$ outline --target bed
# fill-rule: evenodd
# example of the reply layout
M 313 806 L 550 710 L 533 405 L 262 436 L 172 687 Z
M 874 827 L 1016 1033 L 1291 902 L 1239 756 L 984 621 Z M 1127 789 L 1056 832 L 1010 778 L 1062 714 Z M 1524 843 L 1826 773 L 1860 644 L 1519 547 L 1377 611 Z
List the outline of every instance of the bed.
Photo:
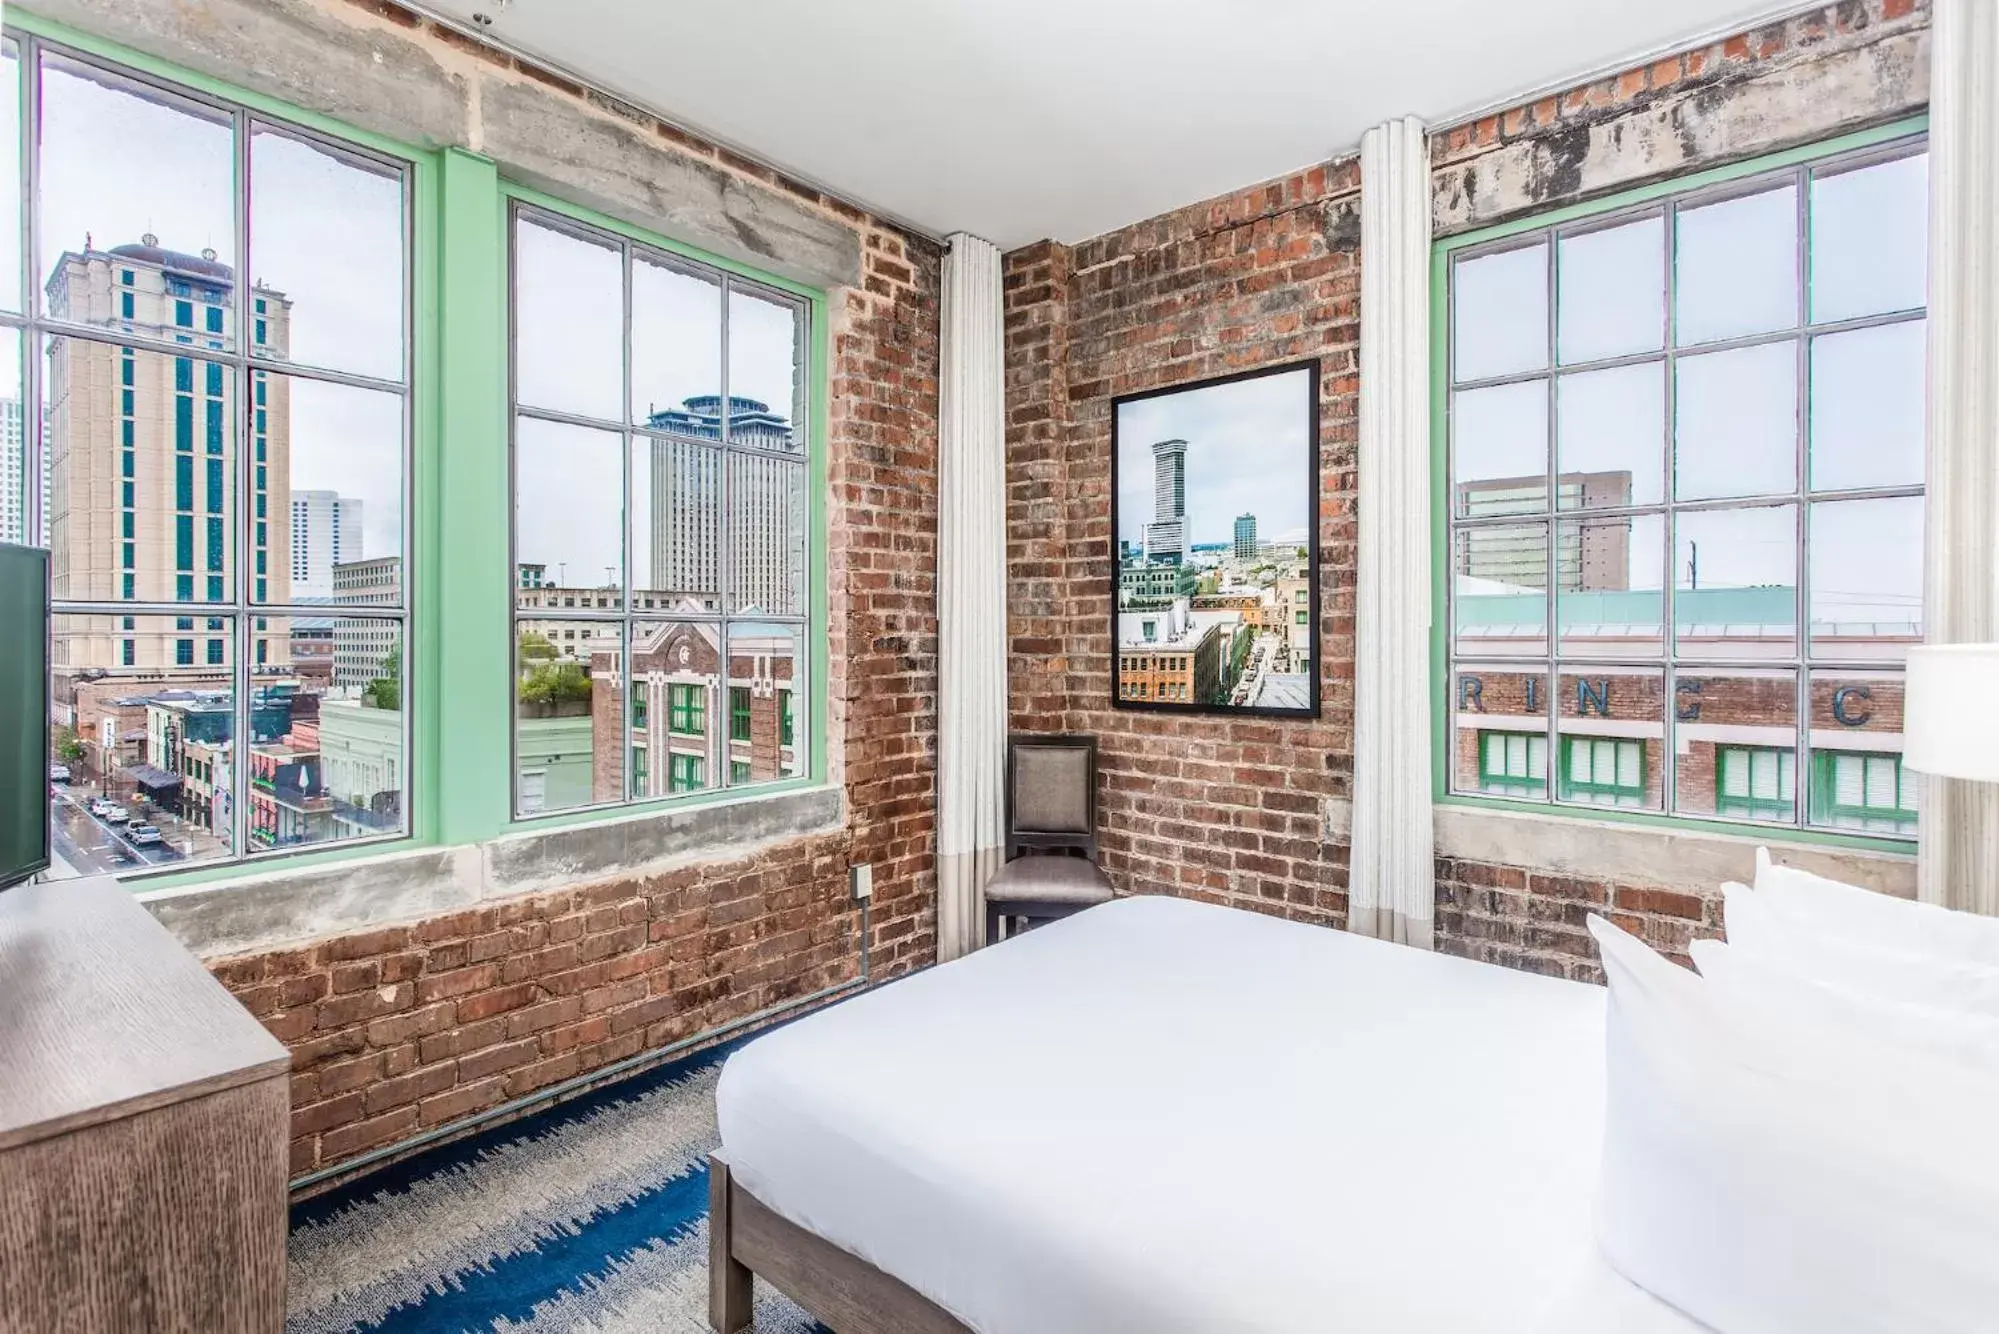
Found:
M 1612 1274 L 1592 1242 L 1591 1201 L 1601 1140 L 1604 993 L 1599 989 L 1170 897 L 1122 899 L 861 996 L 756 1039 L 728 1061 L 717 1092 L 722 1146 L 711 1175 L 711 1318 L 725 1334 L 748 1326 L 750 1272 L 760 1273 L 841 1334 L 1056 1334 L 1359 1331 L 1417 1334 L 1498 1330 L 1682 1334 L 1700 1327 Z

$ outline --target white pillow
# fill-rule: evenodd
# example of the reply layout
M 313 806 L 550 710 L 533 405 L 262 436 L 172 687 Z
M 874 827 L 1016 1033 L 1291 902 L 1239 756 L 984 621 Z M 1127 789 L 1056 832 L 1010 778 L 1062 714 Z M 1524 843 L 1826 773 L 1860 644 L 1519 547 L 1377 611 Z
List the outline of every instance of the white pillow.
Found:
M 1604 1150 L 1597 1206 L 1598 1241 L 1609 1263 L 1632 1282 L 1725 1334 L 1914 1334 L 1918 1331 L 1990 1331 L 1999 1312 L 1999 1139 L 1991 1131 L 1999 1105 L 1999 1079 L 1820 1024 L 1800 1024 L 1749 999 L 1720 1008 L 1707 983 L 1598 917 L 1590 918 L 1609 982 Z
M 1976 1013 L 1999 1019 L 1999 968 L 1963 959 L 1875 945 L 1849 931 L 1822 930 L 1823 918 L 1811 911 L 1782 911 L 1770 895 L 1735 884 L 1724 885 L 1724 927 L 1728 941 L 1750 959 L 1771 964 L 1808 979 L 1876 999 Z
M 1773 863 L 1767 848 L 1757 848 L 1755 888 L 1785 918 L 1808 921 L 1819 935 L 1848 939 L 1878 949 L 1893 949 L 1999 968 L 1999 919 L 1899 898 L 1829 879 L 1804 870 Z

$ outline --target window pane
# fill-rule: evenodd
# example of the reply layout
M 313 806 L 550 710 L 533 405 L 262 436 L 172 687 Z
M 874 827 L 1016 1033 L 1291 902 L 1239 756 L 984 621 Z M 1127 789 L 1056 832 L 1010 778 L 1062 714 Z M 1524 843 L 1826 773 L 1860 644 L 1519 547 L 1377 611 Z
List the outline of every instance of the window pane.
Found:
M 13 41 L 6 41 L 0 49 L 0 235 L 8 238 L 4 251 L 0 251 L 0 309 L 19 312 L 22 308 L 20 185 L 20 66 L 17 47 Z
M 50 448 L 48 513 L 54 598 L 87 601 L 229 602 L 234 600 L 235 379 L 222 364 L 61 337 L 46 340 L 45 387 Z
M 1796 489 L 1798 424 L 1796 345 L 1788 341 L 1679 359 L 1676 364 L 1675 439 L 1675 494 L 1681 500 L 1777 494 Z
M 272 570 L 268 599 L 334 597 L 401 581 L 404 477 L 404 399 L 399 395 L 258 371 L 265 404 L 252 410 L 253 450 L 261 448 L 269 466 L 268 505 L 273 555 L 285 553 L 284 566 Z
M 1663 500 L 1664 436 L 1664 364 L 1657 362 L 1560 376 L 1557 382 L 1559 471 L 1558 504 L 1562 509 L 1615 507 L 1656 504 Z
M 1546 800 L 1548 768 L 1547 714 L 1550 701 L 1547 673 L 1501 664 L 1463 664 L 1458 667 L 1453 684 L 1454 712 L 1452 778 L 1454 791 L 1535 800 Z
M 1675 341 L 1683 346 L 1794 327 L 1798 324 L 1797 255 L 1797 195 L 1795 185 L 1789 183 L 1759 193 L 1677 211 Z
M 1548 427 L 1548 391 L 1545 382 L 1531 381 L 1456 393 L 1452 400 L 1451 436 L 1454 465 L 1455 513 L 1466 516 L 1543 512 L 1547 507 Z
M 1556 693 L 1558 739 L 1560 750 L 1558 797 L 1562 802 L 1657 811 L 1662 806 L 1665 679 L 1662 672 L 1630 668 L 1606 667 L 1561 672 Z
M 620 434 L 522 417 L 517 419 L 515 434 L 515 556 L 521 568 L 519 583 L 553 590 L 566 607 L 618 607 L 622 605 L 623 438 Z
M 1682 672 L 1676 677 L 1673 708 L 1676 763 L 1675 810 L 1682 814 L 1789 824 L 1795 820 L 1797 676 L 1790 670 L 1752 669 L 1728 673 Z
M 259 682 L 259 707 L 250 759 L 250 849 L 256 851 L 404 833 L 408 768 L 404 743 L 405 658 L 401 623 L 393 620 L 341 615 L 324 617 L 260 617 L 259 624 L 269 629 L 254 640 L 253 678 Z M 275 702 L 290 691 L 290 714 L 280 715 Z M 267 698 L 272 708 L 268 722 L 263 717 Z
M 1558 526 L 1558 611 L 1561 654 L 1588 657 L 1657 657 L 1664 645 L 1663 571 L 1665 556 L 1665 517 L 1658 514 L 1561 522 Z
M 1926 152 L 1888 162 L 1814 177 L 1812 185 L 1812 318 L 1817 323 L 1923 307 L 1926 293 L 1928 196 Z
M 715 772 L 718 744 L 729 726 L 728 703 L 720 684 L 721 629 L 712 623 L 634 623 L 630 642 L 632 687 L 628 709 L 628 745 L 632 760 L 630 795 L 637 801 L 722 786 L 723 777 Z
M 623 263 L 617 247 L 584 240 L 524 216 L 515 221 L 515 361 L 516 401 L 520 404 L 618 422 L 623 418 Z
M 719 447 L 684 440 L 638 436 L 632 442 L 631 558 L 633 565 L 633 610 L 712 615 L 720 610 L 718 563 L 722 453 Z
M 52 761 L 69 766 L 73 780 L 54 789 L 51 819 L 57 874 L 89 875 L 220 860 L 231 855 L 233 744 L 235 721 L 233 617 L 107 616 L 57 615 L 52 620 Z M 260 735 L 288 722 L 296 702 L 289 691 L 259 683 L 252 723 Z
M 254 281 L 251 350 L 276 358 L 392 380 L 403 379 L 405 314 L 402 180 L 396 173 L 259 125 L 251 135 L 251 271 Z
M 721 284 L 712 278 L 701 276 L 644 253 L 633 254 L 631 338 L 632 372 L 632 421 L 662 429 L 719 439 L 719 397 L 721 390 Z
M 729 292 L 728 350 L 729 410 L 728 436 L 732 442 L 766 449 L 797 450 L 803 448 L 804 382 L 802 347 L 802 321 L 798 307 L 771 299 L 738 285 Z
M 1783 506 L 1683 513 L 1676 516 L 1675 605 L 1677 651 L 1682 657 L 1735 659 L 1788 658 L 1796 654 L 1796 506 Z
M 727 459 L 729 525 L 727 563 L 731 593 L 730 611 L 800 616 L 805 611 L 805 471 L 802 465 L 766 456 L 729 452 Z
M 622 775 L 617 723 L 618 697 L 616 686 L 621 628 L 617 623 L 551 619 L 534 621 L 523 617 L 516 630 L 516 808 L 522 816 L 618 799 Z
M 1812 761 L 1810 819 L 1814 825 L 1851 831 L 1908 835 L 1914 832 L 1922 783 L 1919 776 L 1901 766 L 1904 688 L 1900 671 L 1858 672 L 1813 672 L 1810 684 Z
M 1457 262 L 1453 267 L 1453 382 L 1457 383 L 1543 368 L 1548 359 L 1548 250 L 1545 241 L 1528 246 Z
M 1816 337 L 1811 342 L 1811 486 L 1818 490 L 1915 485 L 1924 482 L 1925 452 L 1926 323 L 1918 320 Z
M 1665 293 L 1664 219 L 1656 215 L 1614 227 L 1564 236 L 1559 245 L 1558 342 L 1561 362 L 1570 364 L 1655 350 L 1663 345 Z
M 1453 537 L 1453 570 L 1457 641 L 1460 650 L 1481 656 L 1547 654 L 1547 526 L 1543 524 L 1481 526 L 1461 529 Z
M 60 56 L 42 56 L 39 270 L 46 282 L 45 307 L 52 316 L 88 324 L 127 327 L 156 337 L 173 338 L 179 330 L 219 344 L 226 336 L 234 277 L 233 130 L 226 115 Z M 211 327 L 211 309 L 222 323 Z
M 1924 541 L 1924 500 L 1920 496 L 1813 504 L 1810 513 L 1810 555 L 1811 651 L 1817 657 L 1905 662 L 1908 647 L 1923 639 Z
M 805 772 L 802 679 L 798 667 L 803 651 L 803 633 L 799 626 L 734 621 L 728 625 L 730 714 L 727 744 L 731 784 L 758 783 L 799 776 Z
M 20 351 L 22 340 L 19 331 L 0 329 L 0 542 L 26 543 L 32 469 L 39 470 L 43 453 L 37 434 L 25 429 Z

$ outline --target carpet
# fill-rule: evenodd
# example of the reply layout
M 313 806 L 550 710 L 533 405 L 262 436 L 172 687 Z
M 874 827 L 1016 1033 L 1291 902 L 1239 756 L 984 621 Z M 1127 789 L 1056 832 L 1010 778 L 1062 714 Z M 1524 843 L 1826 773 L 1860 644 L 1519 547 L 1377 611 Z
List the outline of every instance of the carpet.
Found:
M 330 1334 L 334 1331 L 645 1331 L 666 1334 L 707 1334 L 707 1154 L 718 1144 L 713 1095 L 723 1060 L 738 1042 L 701 1052 L 531 1116 L 421 1154 L 293 1207 L 288 1258 L 288 1334 Z M 801 1310 L 759 1281 L 755 1328 L 758 1334 L 828 1334 Z

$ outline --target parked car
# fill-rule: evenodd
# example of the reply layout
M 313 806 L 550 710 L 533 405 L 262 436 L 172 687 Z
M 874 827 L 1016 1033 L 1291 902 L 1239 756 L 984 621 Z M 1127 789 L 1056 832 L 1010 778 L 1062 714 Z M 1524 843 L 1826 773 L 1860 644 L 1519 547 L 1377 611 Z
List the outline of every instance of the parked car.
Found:
M 64 764 L 50 764 L 48 776 L 50 782 L 65 784 L 71 780 L 71 770 Z
M 104 813 L 103 818 L 110 824 L 121 824 L 131 820 L 130 812 L 122 806 L 113 805 Z
M 102 818 L 113 808 L 114 803 L 103 797 L 93 797 L 89 803 L 89 810 L 92 815 Z
M 130 826 L 128 837 L 133 844 L 139 846 L 149 846 L 162 844 L 163 840 L 161 833 L 155 826 L 148 824 L 141 824 Z

